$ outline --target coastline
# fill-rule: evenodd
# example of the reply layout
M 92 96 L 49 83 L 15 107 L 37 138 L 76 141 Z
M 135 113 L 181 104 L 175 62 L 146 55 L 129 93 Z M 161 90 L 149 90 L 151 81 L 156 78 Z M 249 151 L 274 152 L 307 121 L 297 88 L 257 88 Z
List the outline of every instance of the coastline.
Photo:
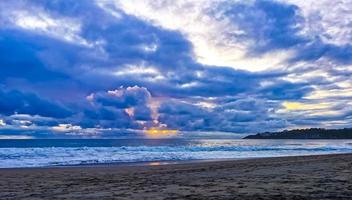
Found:
M 245 140 L 239 139 L 227 140 L 185 140 L 180 141 L 178 140 L 150 140 L 146 141 L 134 140 L 124 141 L 118 140 L 87 140 L 73 140 L 55 141 L 57 140 L 44 141 L 38 140 L 14 141 L 10 144 L 2 141 L 0 149 L 3 153 L 0 156 L 0 168 L 11 168 L 56 167 L 98 165 L 135 165 L 133 164 L 143 165 L 143 162 L 156 161 L 167 163 L 184 162 L 198 162 L 203 160 L 208 161 L 214 159 L 228 160 L 264 157 L 291 156 L 342 153 L 352 153 L 352 149 L 351 140 L 334 141 L 330 140 L 268 140 Z M 14 147 L 5 146 L 10 145 Z
M 348 199 L 352 197 L 352 154 L 330 154 L 328 155 L 296 156 L 230 160 L 192 161 L 180 162 L 163 165 L 154 164 L 144 165 L 137 164 L 131 165 L 97 165 L 54 167 L 0 169 L 0 199 L 44 198 L 77 199 L 93 199 L 97 198 L 112 199 L 116 198 L 123 199 L 162 199 L 166 198 L 175 199 L 217 199 L 226 199 L 230 198 L 249 199 L 263 198 L 268 199 L 296 198 L 303 199 L 329 199 L 333 198 Z
M 14 169 L 12 170 L 38 169 L 44 169 L 77 168 L 97 168 L 102 167 L 100 168 L 113 167 L 139 167 L 156 166 L 161 165 L 159 166 L 172 165 L 183 165 L 209 163 L 226 162 L 230 162 L 250 160 L 254 160 L 269 159 L 275 158 L 310 157 L 314 156 L 343 155 L 348 155 L 352 153 L 327 153 L 325 154 L 298 155 L 268 156 L 259 157 L 237 158 L 232 158 L 210 159 L 202 159 L 180 160 L 165 160 L 147 161 L 125 162 L 118 162 L 94 163 L 78 164 L 56 165 L 42 166 L 20 167 L 10 167 L 0 168 L 0 173 L 2 169 L 3 170 L 9 170 Z

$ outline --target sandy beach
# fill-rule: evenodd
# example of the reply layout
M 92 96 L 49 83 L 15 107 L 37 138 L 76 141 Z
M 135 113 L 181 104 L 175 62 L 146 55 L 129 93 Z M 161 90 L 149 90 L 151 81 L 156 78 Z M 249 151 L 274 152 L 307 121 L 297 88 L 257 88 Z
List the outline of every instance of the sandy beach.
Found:
M 352 154 L 306 156 L 223 161 L 196 162 L 165 165 L 159 165 L 155 162 L 148 165 L 114 165 L 44 168 L 10 169 L 0 169 L 0 199 L 352 199 Z

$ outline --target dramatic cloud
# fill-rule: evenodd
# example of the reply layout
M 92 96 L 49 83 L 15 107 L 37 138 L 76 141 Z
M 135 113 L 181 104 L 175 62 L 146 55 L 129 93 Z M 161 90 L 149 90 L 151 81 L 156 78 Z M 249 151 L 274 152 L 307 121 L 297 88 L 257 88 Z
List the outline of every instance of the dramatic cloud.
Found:
M 143 136 L 143 130 L 155 127 L 175 129 L 186 132 L 183 136 L 201 135 L 204 131 L 213 132 L 248 133 L 307 127 L 349 127 L 352 123 L 352 88 L 351 3 L 340 0 L 332 2 L 327 0 L 312 2 L 298 0 L 202 1 L 181 1 L 97 0 L 93 1 L 73 0 L 46 1 L 42 0 L 16 1 L 5 0 L 0 2 L 0 129 L 5 136 L 28 137 L 122 137 Z
M 73 114 L 69 110 L 59 105 L 54 103 L 47 100 L 40 99 L 40 98 L 33 94 L 24 94 L 18 91 L 10 91 L 8 92 L 0 90 L 0 114 L 11 115 L 17 113 L 33 115 L 38 115 L 46 117 L 63 118 L 71 116 Z
M 80 123 L 84 126 L 112 128 L 130 128 L 141 129 L 150 128 L 153 124 L 152 106 L 151 105 L 152 98 L 151 95 L 147 89 L 142 87 L 135 86 L 133 87 L 121 88 L 104 92 L 99 92 L 90 94 L 87 99 L 90 103 L 84 112 L 84 118 L 92 123 L 90 124 L 83 124 L 86 122 Z

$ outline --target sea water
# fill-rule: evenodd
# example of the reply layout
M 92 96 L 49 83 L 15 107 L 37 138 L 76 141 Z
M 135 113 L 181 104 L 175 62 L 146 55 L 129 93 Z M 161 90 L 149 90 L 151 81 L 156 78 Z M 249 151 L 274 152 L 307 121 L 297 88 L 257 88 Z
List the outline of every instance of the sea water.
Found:
M 37 139 L 19 140 L 9 139 L 7 140 L 0 140 L 0 168 L 27 167 L 37 167 L 75 165 L 118 163 L 159 161 L 209 160 L 216 159 L 235 159 L 286 156 L 307 155 L 342 153 L 352 153 L 352 140 L 257 140 L 235 139 L 50 139 Z

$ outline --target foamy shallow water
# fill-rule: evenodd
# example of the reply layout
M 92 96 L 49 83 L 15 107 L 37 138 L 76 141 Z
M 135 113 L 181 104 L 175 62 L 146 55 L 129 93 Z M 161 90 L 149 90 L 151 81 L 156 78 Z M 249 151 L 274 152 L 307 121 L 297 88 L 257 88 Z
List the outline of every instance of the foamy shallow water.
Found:
M 155 140 L 135 139 L 115 139 L 111 140 L 0 140 L 0 168 L 29 167 L 59 166 L 64 165 L 96 164 L 111 163 L 138 162 L 169 160 L 176 161 L 191 160 L 232 159 L 266 157 L 326 154 L 339 153 L 352 153 L 352 140 L 254 140 L 232 139 L 215 140 L 213 139 L 193 139 L 189 140 L 177 139 L 159 139 Z

